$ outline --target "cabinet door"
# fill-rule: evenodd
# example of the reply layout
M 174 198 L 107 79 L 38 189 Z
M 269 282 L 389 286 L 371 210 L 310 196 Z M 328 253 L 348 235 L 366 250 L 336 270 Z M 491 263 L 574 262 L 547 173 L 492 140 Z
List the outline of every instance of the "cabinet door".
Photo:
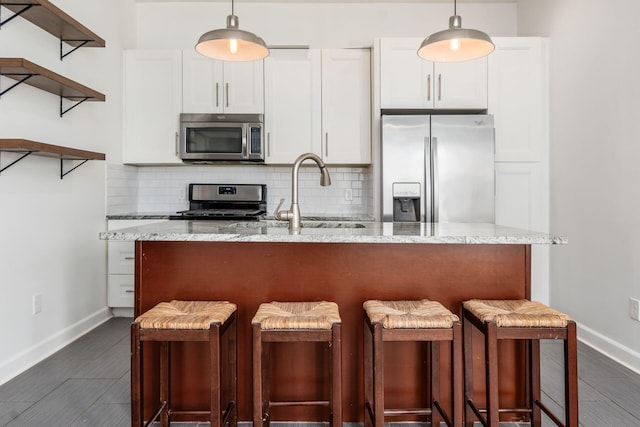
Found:
M 131 50 L 124 53 L 124 144 L 123 157 L 124 163 L 143 164 L 168 164 L 181 163 L 178 153 L 179 116 L 182 104 L 182 67 L 181 52 L 177 50 L 163 50 L 143 51 Z
M 331 49 L 322 51 L 322 157 L 326 163 L 335 164 L 367 164 L 371 162 L 371 113 L 370 90 L 370 51 L 366 49 Z
M 185 50 L 183 53 L 183 89 L 182 112 L 187 113 L 223 113 L 224 97 L 223 62 L 206 57 L 192 50 Z
M 483 57 L 475 60 L 452 63 L 434 63 L 434 107 L 438 109 L 487 109 L 487 58 Z
M 313 152 L 320 154 L 321 118 L 321 58 L 319 50 L 299 49 L 272 49 L 270 54 L 264 61 L 265 91 L 265 118 L 266 162 L 274 164 L 291 163 L 302 153 Z
M 206 57 L 192 50 L 184 50 L 183 55 L 183 113 L 240 113 L 244 114 L 255 113 L 260 114 L 264 112 L 263 61 L 235 62 L 220 61 Z
M 547 118 L 545 114 L 547 102 L 546 64 L 543 57 L 543 41 L 539 38 L 517 37 L 519 38 L 493 38 L 496 48 L 489 58 L 489 76 L 488 81 L 489 91 L 488 112 L 494 115 L 496 134 L 496 161 L 541 161 L 548 142 Z
M 417 56 L 417 50 L 423 40 L 418 38 L 393 38 L 391 39 L 381 39 L 380 44 L 381 50 L 380 55 L 381 67 L 380 72 L 381 108 L 433 108 L 434 104 L 433 81 L 433 63 L 422 59 Z
M 258 61 L 238 62 L 224 62 L 224 104 L 223 108 L 225 113 L 240 113 L 244 114 L 253 113 L 260 114 L 264 113 L 264 91 L 263 60 Z

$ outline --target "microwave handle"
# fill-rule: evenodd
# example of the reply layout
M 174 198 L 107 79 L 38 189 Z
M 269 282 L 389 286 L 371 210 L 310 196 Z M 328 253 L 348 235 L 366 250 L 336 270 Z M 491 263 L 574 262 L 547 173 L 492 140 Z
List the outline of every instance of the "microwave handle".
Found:
M 248 140 L 250 139 L 251 135 L 251 126 L 249 125 L 245 125 L 244 128 L 245 129 L 243 133 L 242 140 L 242 155 L 243 159 L 247 159 L 248 157 Z

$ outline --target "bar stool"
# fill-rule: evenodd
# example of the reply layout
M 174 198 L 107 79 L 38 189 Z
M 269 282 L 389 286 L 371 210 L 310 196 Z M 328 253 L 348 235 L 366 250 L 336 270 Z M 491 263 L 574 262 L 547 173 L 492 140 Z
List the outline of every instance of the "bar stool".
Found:
M 364 303 L 364 335 L 365 427 L 384 427 L 385 417 L 408 415 L 429 416 L 432 426 L 440 426 L 441 417 L 448 426 L 462 426 L 463 403 L 462 398 L 463 389 L 462 348 L 462 327 L 459 318 L 438 302 L 424 299 L 413 301 L 389 301 L 369 300 Z M 390 409 L 384 407 L 384 342 L 415 341 L 428 343 L 430 350 L 429 370 L 430 386 L 428 406 L 423 408 L 399 409 Z M 440 375 L 439 350 L 441 341 L 451 342 L 451 372 L 450 372 L 452 404 L 448 414 L 442 407 L 440 401 Z
M 159 418 L 161 427 L 169 427 L 171 415 L 193 416 L 201 418 L 207 415 L 212 427 L 219 427 L 228 422 L 230 427 L 237 426 L 237 346 L 236 305 L 225 301 L 173 301 L 160 303 L 135 319 L 131 326 L 131 380 L 132 426 L 136 427 L 149 425 Z M 208 341 L 210 349 L 210 361 L 209 365 L 211 382 L 210 407 L 208 411 L 175 411 L 171 405 L 170 374 L 170 348 L 172 342 L 185 342 L 187 341 Z M 159 341 L 159 383 L 159 395 L 160 407 L 150 420 L 144 424 L 143 397 L 143 347 L 141 343 L 147 341 Z M 229 391 L 228 402 L 222 402 L 221 389 L 222 374 L 226 374 L 226 385 Z M 225 341 L 228 346 L 227 354 L 221 355 L 221 347 Z M 221 362 L 225 356 L 228 363 L 226 369 L 222 369 Z
M 341 320 L 337 304 L 320 300 L 319 302 L 278 302 L 264 303 L 260 305 L 252 321 L 253 335 L 253 427 L 270 426 L 270 407 L 276 407 L 308 405 L 329 407 L 331 427 L 342 427 L 342 401 L 341 380 L 342 376 L 341 361 Z M 270 344 L 279 342 L 325 342 L 330 347 L 329 378 L 331 385 L 328 400 L 300 401 L 272 401 L 270 396 L 269 351 Z
M 526 300 L 471 300 L 463 302 L 465 365 L 465 383 L 466 421 L 468 426 L 473 426 L 473 418 L 477 417 L 485 427 L 499 427 L 499 413 L 524 413 L 530 416 L 531 426 L 540 427 L 542 410 L 557 426 L 578 427 L 578 386 L 576 324 L 567 315 L 538 302 Z M 518 340 L 525 340 L 527 352 L 527 388 L 526 392 L 527 408 L 505 409 L 499 407 L 498 356 L 498 341 L 503 339 Z M 540 343 L 542 339 L 562 339 L 564 343 L 565 424 L 541 402 L 540 383 Z M 478 329 L 484 336 L 485 344 L 486 380 L 486 409 L 479 409 L 474 402 L 474 390 L 472 364 L 473 358 L 472 326 Z

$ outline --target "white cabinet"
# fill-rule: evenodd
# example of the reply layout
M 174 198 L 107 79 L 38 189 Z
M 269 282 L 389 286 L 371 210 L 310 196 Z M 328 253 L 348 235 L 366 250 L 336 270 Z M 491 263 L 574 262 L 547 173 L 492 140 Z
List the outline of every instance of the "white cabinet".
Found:
M 319 49 L 271 49 L 270 55 L 265 59 L 265 114 L 266 162 L 276 164 L 292 163 L 303 152 L 317 152 L 321 142 L 321 54 Z
M 205 57 L 192 50 L 184 50 L 183 55 L 183 95 L 182 112 L 187 113 L 253 113 L 260 114 L 264 112 L 263 61 L 235 62 L 221 61 Z
M 371 119 L 370 72 L 371 62 L 369 49 L 323 49 L 322 54 L 322 131 L 323 138 L 321 146 L 322 156 L 325 162 L 331 164 L 367 164 L 371 162 Z
M 179 115 L 182 107 L 182 65 L 181 52 L 177 50 L 130 50 L 124 52 L 124 136 L 123 159 L 124 163 L 139 164 L 172 164 L 181 163 L 178 152 Z
M 548 209 L 548 198 L 543 174 L 544 168 L 541 163 L 517 162 L 497 162 L 495 166 L 496 214 L 495 220 L 497 224 L 542 232 L 548 230 L 548 217 L 544 214 Z
M 489 58 L 489 84 L 488 112 L 494 115 L 496 134 L 496 161 L 539 161 L 543 159 L 547 128 L 547 96 L 548 88 L 546 76 L 546 62 L 543 55 L 543 39 L 532 37 L 519 37 L 515 38 L 493 38 L 496 48 Z
M 107 241 L 108 248 L 107 269 L 107 304 L 113 311 L 115 316 L 132 316 L 134 303 L 135 257 L 135 253 L 134 242 L 126 241 Z M 108 231 L 124 228 L 149 224 L 164 221 L 162 220 L 108 220 Z
M 267 143 L 267 163 L 291 163 L 303 152 L 316 152 L 327 164 L 370 164 L 371 157 L 370 51 L 366 49 L 327 49 L 323 50 L 293 49 L 274 49 L 265 61 L 265 132 Z
M 423 60 L 417 56 L 417 50 L 423 40 L 418 38 L 382 38 L 380 42 L 380 74 L 381 108 L 460 109 L 487 109 L 487 57 L 476 60 L 452 63 L 435 63 Z

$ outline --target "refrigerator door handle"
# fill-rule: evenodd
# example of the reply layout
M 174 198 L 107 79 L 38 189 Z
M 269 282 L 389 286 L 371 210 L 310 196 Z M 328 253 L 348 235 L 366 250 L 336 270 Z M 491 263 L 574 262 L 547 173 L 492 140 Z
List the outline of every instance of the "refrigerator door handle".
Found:
M 432 222 L 439 222 L 439 201 L 438 158 L 438 146 L 437 137 L 431 137 L 431 144 L 430 148 L 431 152 L 431 178 L 432 198 L 431 202 L 432 218 Z

